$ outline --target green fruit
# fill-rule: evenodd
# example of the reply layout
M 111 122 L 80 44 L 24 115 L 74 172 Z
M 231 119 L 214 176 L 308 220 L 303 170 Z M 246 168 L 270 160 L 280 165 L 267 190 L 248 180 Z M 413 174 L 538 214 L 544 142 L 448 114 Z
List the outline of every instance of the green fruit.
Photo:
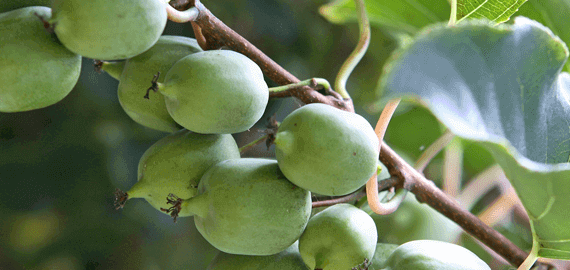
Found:
M 224 50 L 199 52 L 185 57 L 175 63 L 167 73 L 163 84 L 159 84 L 158 89 L 165 96 L 165 100 L 168 111 L 174 120 L 183 127 L 196 132 L 205 134 L 214 133 L 236 133 L 245 131 L 252 127 L 262 116 L 267 105 L 269 92 L 261 70 L 252 60 L 236 52 Z
M 427 240 L 418 240 L 405 243 L 395 249 L 386 261 L 383 269 L 386 270 L 486 270 L 490 270 L 489 266 L 472 252 L 461 246 L 441 241 Z
M 112 62 L 105 61 L 101 62 L 101 70 L 105 71 L 108 75 L 117 80 L 119 80 L 122 73 L 127 62 L 127 61 L 123 60 L 121 61 L 110 61 Z
M 166 199 L 171 192 L 184 199 L 188 199 L 196 195 L 199 182 L 204 173 L 212 166 L 217 163 L 229 159 L 236 159 L 240 158 L 239 150 L 233 137 L 228 134 L 216 135 L 218 134 L 208 135 L 193 133 L 186 130 L 181 130 L 163 138 L 150 147 L 141 157 L 138 168 L 138 181 L 127 193 L 127 199 L 136 198 L 145 198 L 155 209 L 169 208 Z
M 394 213 L 387 215 L 379 215 L 372 212 L 367 204 L 361 208 L 370 214 L 376 224 L 379 242 L 390 243 L 399 245 L 414 240 L 436 240 L 448 242 L 454 242 L 461 233 L 462 229 L 458 225 L 427 205 L 418 202 L 412 193 L 408 193 L 406 197 L 399 207 Z
M 13 10 L 25 7 L 38 6 L 49 6 L 51 2 L 51 0 L 3 0 L 5 1 L 0 1 L 0 13 L 2 13 Z
M 146 51 L 157 41 L 165 27 L 167 19 L 165 2 L 158 0 L 124 0 L 120 1 L 98 0 L 54 0 L 52 4 L 53 12 L 53 17 L 50 21 L 60 41 L 70 50 L 85 57 L 104 60 L 113 60 L 130 58 Z
M 381 269 L 381 265 L 382 267 L 391 254 L 398 246 L 399 245 L 382 243 L 377 243 L 373 259 L 372 260 L 369 269 Z
M 0 14 L 0 112 L 15 112 L 26 111 L 45 107 L 57 103 L 70 93 L 77 81 L 80 73 L 81 63 L 81 57 L 69 51 L 57 41 L 54 35 L 47 32 L 38 16 L 48 19 L 51 15 L 51 10 L 46 7 L 28 7 Z
M 275 140 L 276 150 L 276 157 L 284 174 L 290 181 L 303 188 L 315 193 L 333 196 L 345 195 L 362 187 L 375 172 L 378 164 L 379 146 L 378 140 L 372 127 L 363 117 L 323 104 L 312 103 L 297 109 L 287 116 L 279 127 Z
M 229 254 L 228 253 L 220 252 L 218 254 L 208 266 L 207 270 L 308 270 L 300 255 L 298 247 L 298 242 L 295 243 L 283 251 L 273 255 L 263 256 L 253 256 Z
M 120 78 L 118 89 L 119 102 L 124 110 L 134 121 L 147 127 L 166 132 L 173 132 L 180 129 L 179 125 L 169 116 L 164 99 L 161 94 L 148 99 L 143 98 L 150 85 L 150 79 L 158 72 L 162 73 L 158 79 L 159 83 L 163 81 L 166 73 L 178 60 L 190 54 L 202 51 L 197 43 L 195 39 L 175 36 L 162 36 L 152 48 L 141 54 L 127 60 L 124 70 Z
M 194 220 L 197 228 L 207 241 L 219 250 L 228 253 L 246 255 L 271 255 L 283 251 L 297 240 L 305 228 L 311 213 L 311 196 L 309 192 L 294 185 L 285 178 L 280 171 L 276 161 L 272 160 L 249 158 L 242 158 L 220 162 L 207 171 L 202 178 L 199 185 L 199 195 L 182 202 L 180 215 L 187 215 L 195 214 Z
M 367 213 L 352 205 L 348 204 L 337 204 L 326 209 L 316 214 L 310 219 L 306 229 L 299 239 L 299 249 L 303 259 L 306 264 L 310 269 L 337 270 L 345 270 L 364 265 L 372 260 L 376 246 L 377 240 L 377 234 L 375 225 L 372 219 Z

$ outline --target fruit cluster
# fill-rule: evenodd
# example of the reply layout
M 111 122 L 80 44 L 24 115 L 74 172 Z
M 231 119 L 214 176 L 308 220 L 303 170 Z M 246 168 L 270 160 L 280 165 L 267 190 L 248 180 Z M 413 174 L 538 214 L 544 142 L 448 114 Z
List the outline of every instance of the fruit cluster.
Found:
M 165 3 L 155 0 L 92 1 L 69 0 L 54 0 L 51 7 L 28 7 L 0 14 L 0 66 L 2 90 L 0 94 L 0 112 L 16 112 L 41 108 L 56 103 L 69 93 L 78 79 L 82 57 L 106 60 L 99 63 L 101 68 L 119 81 L 118 96 L 124 111 L 135 121 L 150 128 L 172 133 L 157 142 L 145 152 L 139 162 L 137 183 L 127 192 L 117 191 L 117 208 L 122 208 L 129 198 L 144 198 L 155 208 L 174 217 L 194 216 L 196 226 L 205 239 L 221 252 L 208 269 L 361 269 L 365 269 L 379 260 L 379 268 L 392 269 L 448 269 L 485 269 L 476 256 L 441 243 L 425 242 L 401 245 L 380 261 L 377 247 L 378 233 L 373 219 L 364 211 L 350 204 L 336 204 L 312 216 L 311 193 L 333 196 L 345 195 L 360 189 L 378 168 L 379 142 L 370 124 L 361 116 L 321 104 L 307 104 L 286 117 L 275 133 L 276 159 L 242 158 L 238 147 L 231 134 L 248 130 L 261 118 L 268 103 L 269 92 L 261 70 L 252 60 L 236 52 L 226 50 L 202 51 L 195 39 L 173 36 L 160 36 L 166 23 Z M 461 268 L 461 262 L 447 261 L 437 251 L 427 252 L 426 244 L 470 259 L 480 268 Z M 154 75 L 153 86 L 149 88 L 148 82 Z

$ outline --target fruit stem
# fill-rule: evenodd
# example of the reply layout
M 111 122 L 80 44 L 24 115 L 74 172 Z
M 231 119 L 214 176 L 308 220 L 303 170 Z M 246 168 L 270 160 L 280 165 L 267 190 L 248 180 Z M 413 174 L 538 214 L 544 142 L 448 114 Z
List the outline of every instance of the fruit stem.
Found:
M 266 140 L 269 136 L 269 134 L 266 134 L 262 136 L 247 144 L 239 148 L 240 154 L 242 154 L 250 149 Z
M 160 75 L 160 72 L 157 72 L 157 74 L 155 74 L 152 81 L 150 82 L 152 83 L 151 87 L 146 90 L 146 93 L 144 97 L 145 99 L 149 99 L 149 93 L 151 90 L 156 93 L 160 88 L 161 83 L 158 83 L 158 79 Z
M 265 133 L 266 134 L 259 138 L 239 148 L 240 154 L 242 154 L 246 152 L 255 146 L 263 142 L 264 141 L 266 142 L 267 150 L 268 150 L 275 140 L 275 135 L 277 132 L 280 124 L 281 123 L 276 120 L 276 115 L 274 114 L 268 119 L 269 121 L 267 125 L 267 129 L 261 131 Z
M 166 7 L 167 15 L 169 20 L 178 23 L 186 23 L 191 21 L 195 21 L 198 17 L 199 16 L 199 12 L 197 8 L 193 7 L 188 9 L 184 11 L 179 11 L 167 4 L 166 3 Z
M 49 23 L 44 17 L 40 15 L 36 12 L 34 12 L 34 15 L 38 17 L 41 21 L 43 23 L 43 27 L 47 30 L 46 31 L 52 34 L 54 33 L 54 25 Z
M 314 78 L 306 80 L 296 83 L 289 84 L 276 87 L 269 88 L 269 92 L 271 93 L 275 93 L 287 91 L 305 86 L 308 86 L 316 90 L 323 89 L 328 92 L 333 91 L 329 83 L 326 79 L 320 78 Z
M 359 26 L 360 34 L 360 38 L 358 43 L 356 47 L 353 51 L 345 61 L 341 67 L 337 75 L 335 82 L 335 88 L 340 95 L 344 98 L 351 98 L 346 89 L 346 85 L 348 78 L 356 66 L 360 61 L 366 52 L 370 43 L 371 33 L 369 21 L 366 12 L 365 6 L 363 0 L 355 0 L 357 11 L 357 17 Z
M 115 197 L 114 205 L 116 210 L 118 210 L 124 207 L 125 204 L 129 197 L 127 193 L 125 192 L 124 192 L 118 188 L 117 187 L 114 193 Z

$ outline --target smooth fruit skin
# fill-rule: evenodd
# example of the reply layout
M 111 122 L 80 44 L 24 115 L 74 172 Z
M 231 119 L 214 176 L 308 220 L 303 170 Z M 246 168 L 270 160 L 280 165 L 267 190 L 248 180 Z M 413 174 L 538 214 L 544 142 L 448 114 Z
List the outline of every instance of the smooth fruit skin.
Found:
M 377 234 L 375 225 L 372 219 L 367 213 L 352 205 L 348 204 L 337 204 L 326 209 L 316 214 L 310 219 L 306 229 L 299 239 L 299 249 L 302 257 L 307 266 L 311 269 L 336 270 L 345 270 L 362 265 L 366 259 L 369 263 L 374 256 L 377 240 Z
M 169 113 L 176 122 L 187 129 L 200 133 L 208 134 L 213 133 L 238 133 L 248 130 L 261 118 L 267 105 L 269 93 L 260 68 L 251 60 L 245 56 L 236 52 L 224 50 L 199 52 L 185 57 L 174 64 L 166 76 L 163 87 L 159 88 L 160 92 L 164 94 L 167 108 Z
M 231 135 L 227 134 L 217 135 L 218 134 L 207 135 L 195 133 L 185 130 L 180 131 L 165 137 L 153 144 L 141 157 L 138 168 L 138 182 L 127 193 L 130 198 L 144 198 L 157 210 L 171 207 L 166 202 L 167 196 L 172 193 L 183 199 L 187 199 L 196 195 L 199 182 L 204 173 L 212 166 L 217 163 L 229 159 L 236 159 L 240 158 L 239 150 L 235 141 Z
M 220 162 L 211 168 L 202 178 L 199 185 L 199 195 L 182 204 L 182 211 L 187 210 L 196 214 L 194 220 L 198 230 L 208 242 L 218 249 L 227 253 L 245 255 L 271 255 L 281 252 L 291 245 L 300 237 L 309 219 L 311 211 L 311 196 L 309 192 L 294 185 L 283 176 L 275 160 L 251 158 L 243 158 Z
M 312 192 L 325 195 L 336 196 L 345 195 L 362 187 L 374 173 L 377 169 L 379 150 L 378 140 L 372 127 L 364 118 L 356 114 L 340 110 L 328 105 L 312 103 L 304 106 L 294 111 L 285 118 L 279 128 L 275 138 L 276 155 L 280 168 L 289 180 L 299 186 Z
M 135 121 L 140 124 L 150 128 L 166 132 L 173 132 L 179 130 L 180 127 L 169 114 L 167 110 L 164 98 L 161 93 L 152 93 L 149 99 L 143 98 L 147 89 L 151 86 L 150 82 L 155 74 L 160 71 L 158 82 L 163 82 L 166 74 L 173 64 L 182 58 L 190 54 L 202 51 L 195 39 L 177 36 L 161 36 L 155 45 L 145 52 L 127 60 L 121 76 L 118 88 L 118 95 L 120 104 L 126 113 Z
M 309 270 L 303 261 L 299 252 L 298 246 L 298 242 L 296 242 L 285 250 L 274 255 L 262 256 L 256 256 L 238 255 L 219 252 L 209 265 L 207 270 Z
M 472 252 L 464 247 L 450 243 L 431 240 L 418 240 L 405 243 L 394 250 L 383 267 L 384 270 L 490 270 L 489 266 Z
M 0 14 L 0 112 L 19 112 L 42 108 L 57 103 L 69 94 L 75 85 L 79 77 L 81 65 L 81 57 L 71 52 L 59 43 L 53 34 L 48 33 L 35 13 L 47 19 L 51 16 L 51 10 L 46 7 L 28 7 Z
M 85 57 L 103 60 L 114 60 L 130 58 L 146 51 L 158 40 L 164 29 L 167 19 L 165 2 L 158 0 L 123 0 L 119 1 L 99 0 L 54 0 L 52 4 L 53 17 L 50 23 L 54 25 L 55 32 L 60 41 L 70 50 Z

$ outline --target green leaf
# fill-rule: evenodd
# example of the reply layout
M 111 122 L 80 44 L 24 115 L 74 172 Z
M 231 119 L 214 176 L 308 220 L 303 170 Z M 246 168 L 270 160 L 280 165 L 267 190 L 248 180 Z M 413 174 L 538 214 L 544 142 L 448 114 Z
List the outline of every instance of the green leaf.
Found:
M 386 0 L 365 0 L 366 8 L 370 22 L 379 26 L 385 26 L 390 28 L 399 32 L 414 33 L 426 26 L 434 23 L 448 20 L 450 15 L 450 4 L 445 0 L 404 0 L 400 1 Z M 354 0 L 337 0 L 320 7 L 320 13 L 328 20 L 333 23 L 342 24 L 351 21 L 356 21 L 356 14 Z
M 402 32 L 410 34 L 415 33 L 424 27 L 437 22 L 443 22 L 449 20 L 451 10 L 449 2 L 445 0 L 404 0 L 400 1 L 384 0 L 366 0 L 365 3 L 369 19 L 372 24 L 379 26 L 387 27 L 396 32 Z M 467 18 L 480 19 L 487 19 L 497 24 L 507 21 L 527 0 L 458 0 L 457 9 L 457 20 L 459 22 Z M 356 13 L 354 0 L 336 0 L 320 7 L 320 14 L 333 23 L 341 24 L 351 21 L 356 21 Z
M 518 15 L 521 15 L 537 21 L 541 23 L 549 28 L 566 43 L 570 45 L 570 31 L 567 30 L 570 28 L 570 22 L 568 19 L 568 14 L 570 14 L 570 1 L 566 0 L 556 0 L 540 1 L 532 0 L 534 1 L 529 1 L 519 9 Z M 564 71 L 570 71 L 570 63 L 567 61 Z
M 502 168 L 516 190 L 531 219 L 533 229 L 541 245 L 539 256 L 560 259 L 570 259 L 570 124 L 570 74 L 560 72 L 568 56 L 568 50 L 564 43 L 545 27 L 524 17 L 518 17 L 513 25 L 489 26 L 488 22 L 470 21 L 452 28 L 439 25 L 423 30 L 414 41 L 394 55 L 381 79 L 382 85 L 387 93 L 408 98 L 417 98 L 445 125 L 454 133 L 464 139 L 481 145 L 488 149 Z
M 473 19 L 487 19 L 496 24 L 499 24 L 508 20 L 527 0 L 458 0 L 457 7 L 457 16 L 458 22 L 466 18 Z

